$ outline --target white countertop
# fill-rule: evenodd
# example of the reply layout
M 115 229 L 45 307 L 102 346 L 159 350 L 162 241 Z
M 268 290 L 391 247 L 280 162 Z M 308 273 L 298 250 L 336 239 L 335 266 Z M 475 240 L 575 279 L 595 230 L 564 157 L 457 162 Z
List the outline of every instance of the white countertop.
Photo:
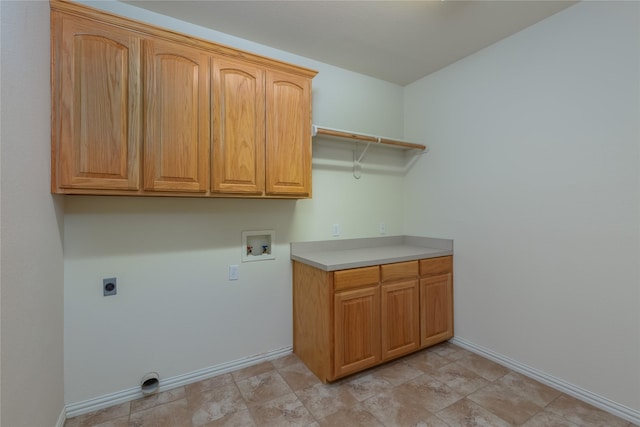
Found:
M 331 271 L 362 267 L 436 257 L 453 255 L 453 240 L 408 236 L 389 236 L 387 237 L 356 239 L 345 239 L 325 241 L 291 243 L 291 259 L 307 264 L 325 271 Z

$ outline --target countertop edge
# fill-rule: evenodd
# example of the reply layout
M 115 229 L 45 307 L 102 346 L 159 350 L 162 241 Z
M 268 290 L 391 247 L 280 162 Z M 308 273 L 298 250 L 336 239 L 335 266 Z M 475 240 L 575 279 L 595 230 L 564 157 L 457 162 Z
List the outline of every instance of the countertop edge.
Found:
M 453 255 L 453 240 L 424 237 L 408 236 L 385 236 L 383 237 L 310 242 L 297 242 L 291 243 L 290 259 L 326 271 L 332 271 L 409 261 Z M 344 251 L 345 262 L 332 262 L 335 256 L 339 254 Z M 375 250 L 375 254 L 369 254 L 360 256 L 352 254 L 359 250 L 365 251 L 370 250 Z M 385 247 L 389 247 L 389 256 L 383 255 Z M 396 252 L 411 252 L 400 255 Z M 327 253 L 331 253 L 332 257 L 327 257 Z
M 291 259 L 324 271 L 334 271 L 379 265 L 423 259 L 433 258 L 453 255 L 453 251 L 445 250 L 440 251 L 427 254 L 398 257 L 391 257 L 372 260 L 359 261 L 328 265 L 317 262 L 311 259 L 291 254 Z

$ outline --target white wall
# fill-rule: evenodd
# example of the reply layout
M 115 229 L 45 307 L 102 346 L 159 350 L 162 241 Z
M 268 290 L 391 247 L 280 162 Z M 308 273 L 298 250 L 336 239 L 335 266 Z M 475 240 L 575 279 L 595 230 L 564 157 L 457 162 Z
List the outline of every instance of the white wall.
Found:
M 0 264 L 1 274 L 1 384 L 0 425 L 15 427 L 54 426 L 64 407 L 63 390 L 63 278 L 62 232 L 63 199 L 50 195 L 50 97 L 49 74 L 49 2 L 1 1 L 0 6 L 1 48 L 0 65 L 2 102 L 1 111 L 1 174 Z
M 636 2 L 582 2 L 522 32 L 405 87 L 405 137 L 426 140 L 432 151 L 408 174 L 405 189 L 405 232 L 455 239 L 455 335 L 623 405 L 640 410 L 640 301 L 639 252 L 640 31 L 640 5 Z
M 376 236 L 379 220 L 387 223 L 387 234 L 399 234 L 402 230 L 401 193 L 404 159 L 396 150 L 373 150 L 366 158 L 367 165 L 360 180 L 354 179 L 348 165 L 352 158 L 352 145 L 333 142 L 314 142 L 313 198 L 301 201 L 99 197 L 67 197 L 65 203 L 64 263 L 65 271 L 65 400 L 68 405 L 137 386 L 144 372 L 159 371 L 161 380 L 246 357 L 292 346 L 290 241 L 332 239 L 331 224 L 340 222 L 344 238 Z M 401 138 L 403 94 L 401 87 L 157 15 L 122 3 L 100 2 L 94 5 L 134 18 L 321 71 L 313 82 L 313 121 L 321 125 Z M 241 234 L 242 230 L 274 229 L 276 234 L 276 260 L 241 263 Z M 102 277 L 118 277 L 118 296 L 102 297 Z M 240 280 L 231 283 L 227 278 L 229 264 L 240 264 Z

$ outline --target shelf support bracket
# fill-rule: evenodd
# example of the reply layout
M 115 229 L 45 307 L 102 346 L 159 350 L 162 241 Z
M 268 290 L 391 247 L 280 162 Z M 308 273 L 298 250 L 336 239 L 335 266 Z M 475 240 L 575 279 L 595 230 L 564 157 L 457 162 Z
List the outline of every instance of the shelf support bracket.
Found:
M 359 179 L 361 178 L 362 161 L 366 153 L 373 141 L 369 141 L 360 155 L 358 157 L 358 142 L 356 142 L 356 148 L 354 151 L 354 155 L 353 174 L 354 178 Z M 380 138 L 376 138 L 378 139 L 377 143 L 380 143 Z

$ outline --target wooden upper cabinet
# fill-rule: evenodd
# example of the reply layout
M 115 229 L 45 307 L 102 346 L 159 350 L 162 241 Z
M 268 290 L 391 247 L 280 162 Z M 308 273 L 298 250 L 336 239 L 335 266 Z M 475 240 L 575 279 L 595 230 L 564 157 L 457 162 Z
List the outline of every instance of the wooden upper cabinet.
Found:
M 213 104 L 212 191 L 217 192 L 260 194 L 264 193 L 265 163 L 265 90 L 264 71 L 260 68 L 240 61 L 214 59 L 212 76 L 214 97 Z
M 311 81 L 315 71 L 249 53 L 111 14 L 69 1 L 50 0 L 52 48 L 52 192 L 66 194 L 165 196 L 306 198 L 311 196 Z
M 140 80 L 140 40 L 134 33 L 108 25 L 78 18 L 73 18 L 57 13 L 52 13 L 52 89 L 53 93 L 52 138 L 52 191 L 57 192 L 59 188 L 92 189 L 135 190 L 139 188 L 139 152 L 141 136 L 140 127 L 141 102 L 138 96 Z
M 208 189 L 210 136 L 209 103 L 210 85 L 209 56 L 205 51 L 171 42 L 144 40 L 144 98 L 146 111 L 144 126 L 144 190 L 204 192 Z
M 283 195 L 305 197 L 311 197 L 311 79 L 305 78 L 287 73 L 272 71 L 267 71 L 266 78 L 266 122 L 267 126 L 266 143 L 266 194 L 271 195 Z

